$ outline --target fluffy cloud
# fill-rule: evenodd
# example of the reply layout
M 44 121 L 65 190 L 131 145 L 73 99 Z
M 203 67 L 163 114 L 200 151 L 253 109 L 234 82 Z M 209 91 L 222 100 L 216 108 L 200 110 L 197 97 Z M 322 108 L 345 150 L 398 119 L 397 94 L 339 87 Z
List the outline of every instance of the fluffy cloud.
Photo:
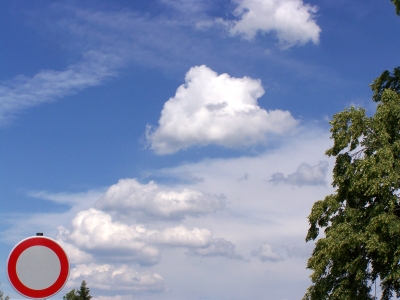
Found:
M 222 238 L 213 238 L 213 234 L 211 230 L 205 229 L 194 228 L 190 230 L 181 225 L 176 227 L 166 229 L 159 232 L 149 232 L 149 240 L 157 244 L 172 247 L 184 247 L 188 249 L 187 254 L 193 256 L 211 257 L 212 256 L 220 256 L 232 259 L 242 259 L 242 256 L 236 253 L 234 244 Z
M 139 292 L 161 292 L 165 290 L 165 284 L 163 279 L 158 273 L 140 273 L 127 265 L 122 265 L 118 267 L 108 264 L 100 265 L 92 263 L 90 264 L 80 264 L 71 269 L 69 283 L 68 281 L 68 286 L 74 287 L 78 286 L 83 279 L 90 283 L 90 287 L 102 290 L 117 290 Z
M 272 246 L 266 243 L 262 243 L 259 247 L 258 249 L 252 251 L 252 256 L 254 256 L 259 257 L 261 261 L 270 261 L 275 262 L 279 261 L 284 260 L 284 257 L 280 255 L 275 252 Z
M 141 218 L 146 217 L 151 217 L 169 219 L 183 219 L 186 215 L 195 216 L 203 215 L 215 212 L 225 207 L 225 198 L 222 194 L 220 196 L 202 193 L 201 191 L 186 188 L 179 192 L 161 190 L 156 183 L 152 181 L 147 184 L 141 184 L 134 179 L 122 179 L 116 184 L 111 186 L 95 205 L 96 208 L 106 211 L 119 212 L 117 213 Z
M 94 257 L 90 254 L 80 250 L 79 248 L 60 239 L 58 239 L 57 242 L 64 249 L 67 254 L 70 263 L 75 264 L 92 262 Z M 62 228 L 59 229 L 62 230 Z
M 272 175 L 271 182 L 279 183 L 280 182 L 293 185 L 300 185 L 298 186 L 307 185 L 326 185 L 326 180 L 325 180 L 328 170 L 328 161 L 320 161 L 317 165 L 311 166 L 306 163 L 302 163 L 297 169 L 295 173 L 291 174 L 286 177 L 281 173 L 276 173 Z
M 228 241 L 221 239 L 214 239 L 212 231 L 204 228 L 194 228 L 190 230 L 181 225 L 160 230 L 150 230 L 139 224 L 129 225 L 116 221 L 112 221 L 111 216 L 101 211 L 91 208 L 91 209 L 79 212 L 72 221 L 72 230 L 69 231 L 60 225 L 58 239 L 61 240 L 66 249 L 76 256 L 83 257 L 85 252 L 115 260 L 136 262 L 142 265 L 156 264 L 160 258 L 160 254 L 159 247 L 179 247 L 191 249 L 200 248 L 205 249 L 194 253 L 198 255 L 211 256 L 224 256 L 230 258 L 234 258 L 238 257 L 234 250 L 234 245 Z M 77 248 L 82 249 L 75 253 Z
M 168 292 L 142 296 L 140 291 L 125 290 L 122 284 L 118 285 L 107 276 L 95 280 L 91 276 L 88 285 L 97 299 L 105 300 L 162 299 L 190 299 L 194 294 L 201 298 L 244 299 L 250 294 L 256 299 L 263 299 L 267 294 L 271 299 L 300 298 L 309 284 L 309 271 L 304 268 L 313 247 L 312 243 L 303 243 L 309 226 L 307 217 L 314 202 L 333 192 L 331 185 L 307 185 L 300 189 L 282 188 L 281 184 L 266 183 L 278 169 L 286 176 L 293 173 L 304 162 L 328 160 L 329 164 L 326 182 L 331 181 L 331 168 L 334 164 L 334 159 L 324 157 L 324 151 L 331 146 L 329 131 L 323 132 L 300 128 L 299 133 L 278 148 L 274 148 L 255 156 L 209 159 L 184 164 L 168 169 L 156 170 L 155 178 L 205 178 L 188 182 L 177 179 L 171 189 L 178 191 L 188 188 L 213 194 L 224 193 L 229 201 L 225 210 L 218 213 L 205 214 L 200 218 L 189 217 L 175 222 L 147 218 L 145 226 L 133 225 L 136 221 L 132 218 L 120 218 L 117 214 L 98 211 L 87 212 L 87 205 L 92 206 L 101 196 L 96 195 L 101 191 L 87 195 L 86 204 L 84 194 L 72 195 L 65 194 L 37 195 L 65 203 L 74 203 L 73 214 L 69 211 L 68 218 L 60 213 L 52 215 L 36 214 L 33 222 L 25 215 L 7 215 L 10 226 L 25 225 L 20 238 L 32 235 L 32 228 L 38 228 L 48 236 L 54 237 L 50 229 L 61 224 L 71 231 L 60 230 L 62 241 L 90 256 L 91 261 L 86 261 L 78 255 L 74 263 L 85 264 L 95 263 L 99 266 L 110 264 L 110 270 L 120 270 L 123 264 L 134 265 L 139 279 L 155 273 L 161 274 L 168 286 Z M 134 245 L 134 241 L 156 249 L 158 254 L 154 260 Z M 78 287 L 85 275 L 75 278 L 65 290 Z M 230 289 L 207 290 L 203 286 L 214 286 L 215 282 Z M 117 285 L 115 290 L 101 290 L 100 285 L 108 285 L 111 281 Z M 76 219 L 79 210 L 86 218 L 70 227 L 71 221 Z M 104 235 L 104 240 L 99 242 L 95 227 Z M 238 256 L 233 250 L 244 255 L 245 259 L 234 259 Z M 260 241 L 266 241 L 271 248 L 260 246 Z M 158 265 L 142 266 L 150 260 Z M 7 231 L 2 236 L 12 236 L 13 232 Z M 121 237 L 122 233 L 128 235 L 124 241 Z M 38 226 L 37 219 L 46 225 Z M 289 284 L 292 289 L 281 289 Z M 256 256 L 247 259 L 250 253 Z M 282 259 L 272 264 L 273 259 Z M 160 185 L 159 190 L 168 189 Z M 150 292 L 158 289 L 149 287 Z M 88 222 L 94 227 L 88 229 Z M 243 276 L 243 270 L 250 276 Z M 261 258 L 265 258 L 265 263 L 261 263 Z M 75 239 L 82 237 L 84 242 Z M 96 288 L 91 282 L 96 282 Z
M 314 43 L 318 43 L 321 30 L 314 20 L 314 15 L 317 10 L 315 6 L 304 4 L 302 0 L 234 0 L 238 4 L 233 13 L 241 19 L 232 23 L 230 29 L 230 34 L 240 34 L 247 39 L 253 39 L 258 32 L 265 33 L 275 31 L 282 47 L 289 47 L 298 44 L 304 44 L 311 40 Z
M 288 111 L 275 110 L 267 111 L 258 106 L 257 99 L 264 94 L 264 90 L 259 80 L 255 80 L 248 77 L 234 78 L 225 73 L 220 75 L 204 65 L 191 68 L 186 74 L 185 83 L 178 88 L 174 97 L 169 99 L 164 105 L 159 122 L 159 128 L 147 127 L 146 138 L 151 144 L 150 148 L 158 154 L 170 154 L 194 145 L 204 146 L 210 144 L 215 144 L 230 147 L 248 146 L 266 142 L 266 134 L 282 134 L 294 128 L 297 122 Z
M 130 226 L 120 222 L 113 222 L 111 216 L 103 212 L 91 208 L 91 209 L 79 212 L 72 221 L 72 231 L 69 231 L 62 227 L 59 227 L 59 239 L 63 240 L 74 245 L 87 252 L 94 252 L 100 255 L 108 255 L 118 259 L 134 261 L 144 265 L 157 263 L 161 255 L 156 247 L 149 245 L 145 242 L 147 229 L 140 225 L 134 225 Z

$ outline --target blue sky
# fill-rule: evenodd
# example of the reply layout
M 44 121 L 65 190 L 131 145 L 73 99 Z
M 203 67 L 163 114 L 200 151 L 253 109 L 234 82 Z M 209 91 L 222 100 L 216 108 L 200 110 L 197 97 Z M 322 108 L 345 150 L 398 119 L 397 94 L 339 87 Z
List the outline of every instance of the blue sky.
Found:
M 304 242 L 307 229 L 307 217 L 313 203 L 333 191 L 330 182 L 334 161 L 323 154 L 331 145 L 328 120 L 336 113 L 351 105 L 364 106 L 371 115 L 375 109 L 368 84 L 383 71 L 397 66 L 400 58 L 398 34 L 400 22 L 390 1 L 213 0 L 89 1 L 66 1 L 36 2 L 21 0 L 0 2 L 0 166 L 1 229 L 0 248 L 3 266 L 12 247 L 20 240 L 41 231 L 60 242 L 69 254 L 72 264 L 70 279 L 64 291 L 53 297 L 60 299 L 65 292 L 78 286 L 84 278 L 96 299 L 106 300 L 157 299 L 300 299 L 310 283 L 305 265 L 314 245 Z M 1 288 L 14 299 L 20 298 L 9 286 L 4 268 L 0 273 Z

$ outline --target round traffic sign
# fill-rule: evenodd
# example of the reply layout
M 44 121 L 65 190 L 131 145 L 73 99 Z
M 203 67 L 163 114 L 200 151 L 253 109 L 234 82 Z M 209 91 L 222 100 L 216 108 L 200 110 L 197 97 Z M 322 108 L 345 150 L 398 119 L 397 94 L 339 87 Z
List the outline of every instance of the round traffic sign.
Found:
M 36 299 L 41 299 L 51 297 L 60 291 L 67 281 L 69 274 L 69 264 L 67 256 L 65 252 L 58 243 L 48 237 L 40 236 L 34 236 L 23 240 L 16 245 L 10 253 L 7 263 L 7 273 L 9 281 L 15 290 L 25 297 Z

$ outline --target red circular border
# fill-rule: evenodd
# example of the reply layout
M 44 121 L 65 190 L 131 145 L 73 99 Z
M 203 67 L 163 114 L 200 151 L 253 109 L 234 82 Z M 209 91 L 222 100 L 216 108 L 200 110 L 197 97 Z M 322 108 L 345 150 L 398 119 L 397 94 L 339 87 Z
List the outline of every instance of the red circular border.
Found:
M 69 275 L 69 262 L 66 254 L 59 244 L 53 240 L 47 237 L 35 236 L 23 240 L 14 247 L 10 253 L 7 263 L 7 273 L 9 281 L 16 291 L 22 295 L 29 298 L 40 299 L 51 297 L 60 291 L 64 287 Z M 60 262 L 60 275 L 53 285 L 47 288 L 40 290 L 34 290 L 24 285 L 18 278 L 16 268 L 18 258 L 26 249 L 33 246 L 42 246 L 47 247 L 54 251 Z

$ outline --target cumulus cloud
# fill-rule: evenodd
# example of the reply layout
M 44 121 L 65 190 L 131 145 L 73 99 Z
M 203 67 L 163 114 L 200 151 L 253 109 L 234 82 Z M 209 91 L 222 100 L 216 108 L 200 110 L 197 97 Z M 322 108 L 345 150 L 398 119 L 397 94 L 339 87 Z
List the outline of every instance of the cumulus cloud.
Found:
M 257 257 L 262 261 L 266 261 L 277 262 L 285 259 L 284 258 L 283 256 L 275 252 L 274 248 L 270 245 L 266 243 L 262 243 L 258 248 L 252 251 L 251 255 Z
M 147 126 L 146 137 L 152 150 L 159 154 L 171 154 L 194 145 L 202 146 L 214 144 L 232 148 L 255 145 L 261 143 L 265 143 L 268 134 L 283 134 L 296 127 L 297 122 L 288 111 L 277 110 L 267 111 L 259 107 L 256 100 L 265 93 L 260 81 L 248 77 L 234 78 L 225 73 L 220 75 L 204 65 L 190 68 L 186 75 L 184 84 L 178 88 L 174 97 L 169 99 L 164 105 L 157 129 Z
M 297 44 L 301 45 L 311 41 L 316 44 L 319 40 L 319 35 L 321 31 L 320 27 L 316 24 L 315 15 L 317 8 L 308 4 L 304 4 L 302 0 L 234 0 L 237 6 L 233 13 L 241 19 L 230 24 L 229 32 L 233 35 L 238 34 L 242 35 L 246 39 L 253 39 L 258 32 L 263 33 L 276 32 L 277 36 L 282 47 L 290 47 Z
M 237 254 L 235 250 L 235 246 L 233 243 L 222 238 L 213 238 L 213 234 L 211 230 L 205 229 L 194 228 L 190 230 L 181 225 L 180 226 L 169 228 L 159 232 L 149 233 L 150 240 L 160 245 L 163 245 L 177 247 L 184 247 L 188 249 L 187 254 L 193 256 L 200 256 L 205 257 L 220 256 L 232 259 L 243 259 L 241 255 Z
M 231 287 L 228 294 L 220 294 L 221 298 L 233 299 L 251 294 L 260 299 L 265 295 L 272 295 L 270 299 L 280 299 L 282 295 L 281 286 L 287 286 L 287 278 L 293 286 L 300 286 L 300 291 L 289 290 L 291 294 L 285 298 L 294 298 L 302 293 L 304 281 L 309 275 L 304 267 L 313 245 L 304 245 L 304 234 L 308 228 L 307 217 L 314 202 L 333 192 L 332 187 L 321 188 L 312 186 L 295 190 L 295 195 L 291 189 L 263 182 L 278 168 L 285 171 L 285 176 L 294 172 L 299 165 L 305 162 L 324 160 L 324 152 L 331 144 L 329 131 L 319 132 L 307 129 L 289 140 L 281 147 L 272 149 L 256 156 L 209 159 L 184 164 L 168 169 L 157 170 L 156 177 L 177 178 L 193 176 L 207 179 L 188 183 L 180 181 L 179 189 L 172 188 L 181 192 L 183 186 L 211 193 L 224 193 L 229 201 L 229 208 L 218 214 L 210 214 L 200 218 L 187 218 L 178 222 L 166 222 L 153 220 L 143 223 L 147 233 L 157 233 L 158 237 L 151 238 L 149 234 L 140 236 L 137 241 L 156 248 L 163 260 L 156 266 L 135 266 L 141 264 L 137 250 L 132 250 L 132 256 L 129 256 L 129 248 L 125 246 L 121 255 L 121 239 L 107 237 L 108 248 L 104 249 L 102 245 L 94 241 L 95 248 L 84 246 L 69 239 L 69 235 L 78 229 L 69 225 L 76 212 L 66 219 L 58 213 L 53 215 L 36 215 L 34 219 L 40 219 L 44 227 L 37 227 L 26 215 L 8 216 L 10 227 L 23 223 L 26 228 L 21 236 L 28 236 L 34 228 L 42 228 L 47 236 L 55 236 L 48 230 L 61 224 L 70 230 L 64 236 L 62 240 L 94 258 L 91 262 L 73 262 L 80 264 L 89 264 L 93 262 L 99 265 L 110 264 L 119 270 L 122 264 L 133 265 L 140 274 L 145 271 L 156 272 L 164 278 L 169 290 L 165 294 L 146 296 L 138 296 L 141 292 L 128 291 L 120 289 L 107 291 L 92 287 L 91 282 L 87 282 L 97 299 L 106 300 L 131 300 L 140 298 L 187 299 L 203 290 L 198 283 L 203 282 L 218 283 Z M 177 237 L 167 238 L 173 231 L 180 233 L 177 229 L 168 231 L 166 227 L 175 228 L 182 224 L 184 234 L 188 235 L 193 242 L 182 244 Z M 231 249 L 247 257 L 253 250 L 254 256 L 244 264 L 243 260 L 235 259 Z M 256 274 L 264 274 L 266 270 L 278 280 L 266 281 Z M 269 253 L 265 248 L 259 251 L 260 244 L 253 241 L 266 241 L 272 248 Z M 64 203 L 73 203 L 63 194 L 54 194 L 62 197 L 58 200 Z M 82 278 L 77 278 L 69 289 L 78 287 Z M 250 276 L 240 276 L 238 270 L 244 268 Z M 238 181 L 245 173 L 249 174 L 249 180 Z M 112 214 L 111 223 L 123 220 Z M 91 230 L 78 230 L 91 238 Z M 193 238 L 196 232 L 200 233 L 202 240 Z M 207 297 L 215 296 L 207 290 L 203 295 Z M 90 204 L 94 203 L 98 198 L 90 196 Z M 328 157 L 329 167 L 335 162 Z M 254 289 L 254 283 L 258 277 L 260 281 Z M 211 231 L 200 231 L 205 228 L 213 230 L 211 237 Z M 94 227 L 98 225 L 98 221 L 92 220 Z M 273 264 L 274 259 L 285 259 Z M 136 223 L 127 217 L 126 222 Z M 260 255 L 266 260 L 262 264 Z M 21 240 L 17 238 L 12 244 Z M 275 246 L 284 244 L 292 246 Z M 107 278 L 103 283 L 108 285 Z M 181 295 L 174 291 L 182 291 Z M 4 236 L 13 234 L 7 232 Z M 104 234 L 109 234 L 107 229 Z
M 103 212 L 91 208 L 91 209 L 79 212 L 72 221 L 72 230 L 69 231 L 60 225 L 58 238 L 68 243 L 70 243 L 87 252 L 92 252 L 101 255 L 106 255 L 117 259 L 135 261 L 143 265 L 157 263 L 160 257 L 159 251 L 156 247 L 149 245 L 145 242 L 146 232 L 146 228 L 138 224 L 130 226 L 126 224 L 117 221 L 113 222 L 111 216 Z
M 90 282 L 90 287 L 102 290 L 117 290 L 135 292 L 161 292 L 165 290 L 165 284 L 163 279 L 158 273 L 140 273 L 131 267 L 125 264 L 118 267 L 108 264 L 101 265 L 92 263 L 90 264 L 80 264 L 71 269 L 69 283 L 68 281 L 68 286 L 79 286 L 80 282 L 83 280 Z
M 281 173 L 276 173 L 272 175 L 270 182 L 278 183 L 282 183 L 301 186 L 304 185 L 326 185 L 326 180 L 325 180 L 328 170 L 328 161 L 320 161 L 317 165 L 311 166 L 306 163 L 302 163 L 297 169 L 295 173 L 291 174 L 286 177 Z
M 161 230 L 154 230 L 148 229 L 139 224 L 129 225 L 117 221 L 113 221 L 110 215 L 98 210 L 91 208 L 91 209 L 79 212 L 72 221 L 72 230 L 70 231 L 61 226 L 59 228 L 58 240 L 63 241 L 63 245 L 66 245 L 66 249 L 73 249 L 78 248 L 82 251 L 115 260 L 136 262 L 142 265 L 156 264 L 160 258 L 160 247 L 178 247 L 190 249 L 201 248 L 206 249 L 204 253 L 201 251 L 196 254 L 200 255 L 209 256 L 221 255 L 231 258 L 235 258 L 234 245 L 228 241 L 221 239 L 214 239 L 212 231 L 208 229 L 198 228 L 188 229 L 182 225 Z M 75 255 L 78 256 L 83 256 L 82 252 Z
M 155 182 L 151 181 L 147 184 L 141 184 L 135 179 L 121 179 L 118 183 L 111 186 L 95 205 L 95 207 L 104 211 L 117 212 L 121 214 L 140 218 L 151 217 L 175 220 L 182 219 L 186 216 L 198 216 L 212 213 L 225 208 L 225 197 L 222 195 L 214 195 L 203 193 L 201 191 L 186 188 L 179 192 L 162 190 Z
M 57 239 L 57 243 L 62 247 L 67 254 L 70 263 L 75 264 L 92 262 L 94 257 L 90 254 L 80 250 L 79 248 L 60 239 Z M 60 230 L 62 230 L 61 227 Z

